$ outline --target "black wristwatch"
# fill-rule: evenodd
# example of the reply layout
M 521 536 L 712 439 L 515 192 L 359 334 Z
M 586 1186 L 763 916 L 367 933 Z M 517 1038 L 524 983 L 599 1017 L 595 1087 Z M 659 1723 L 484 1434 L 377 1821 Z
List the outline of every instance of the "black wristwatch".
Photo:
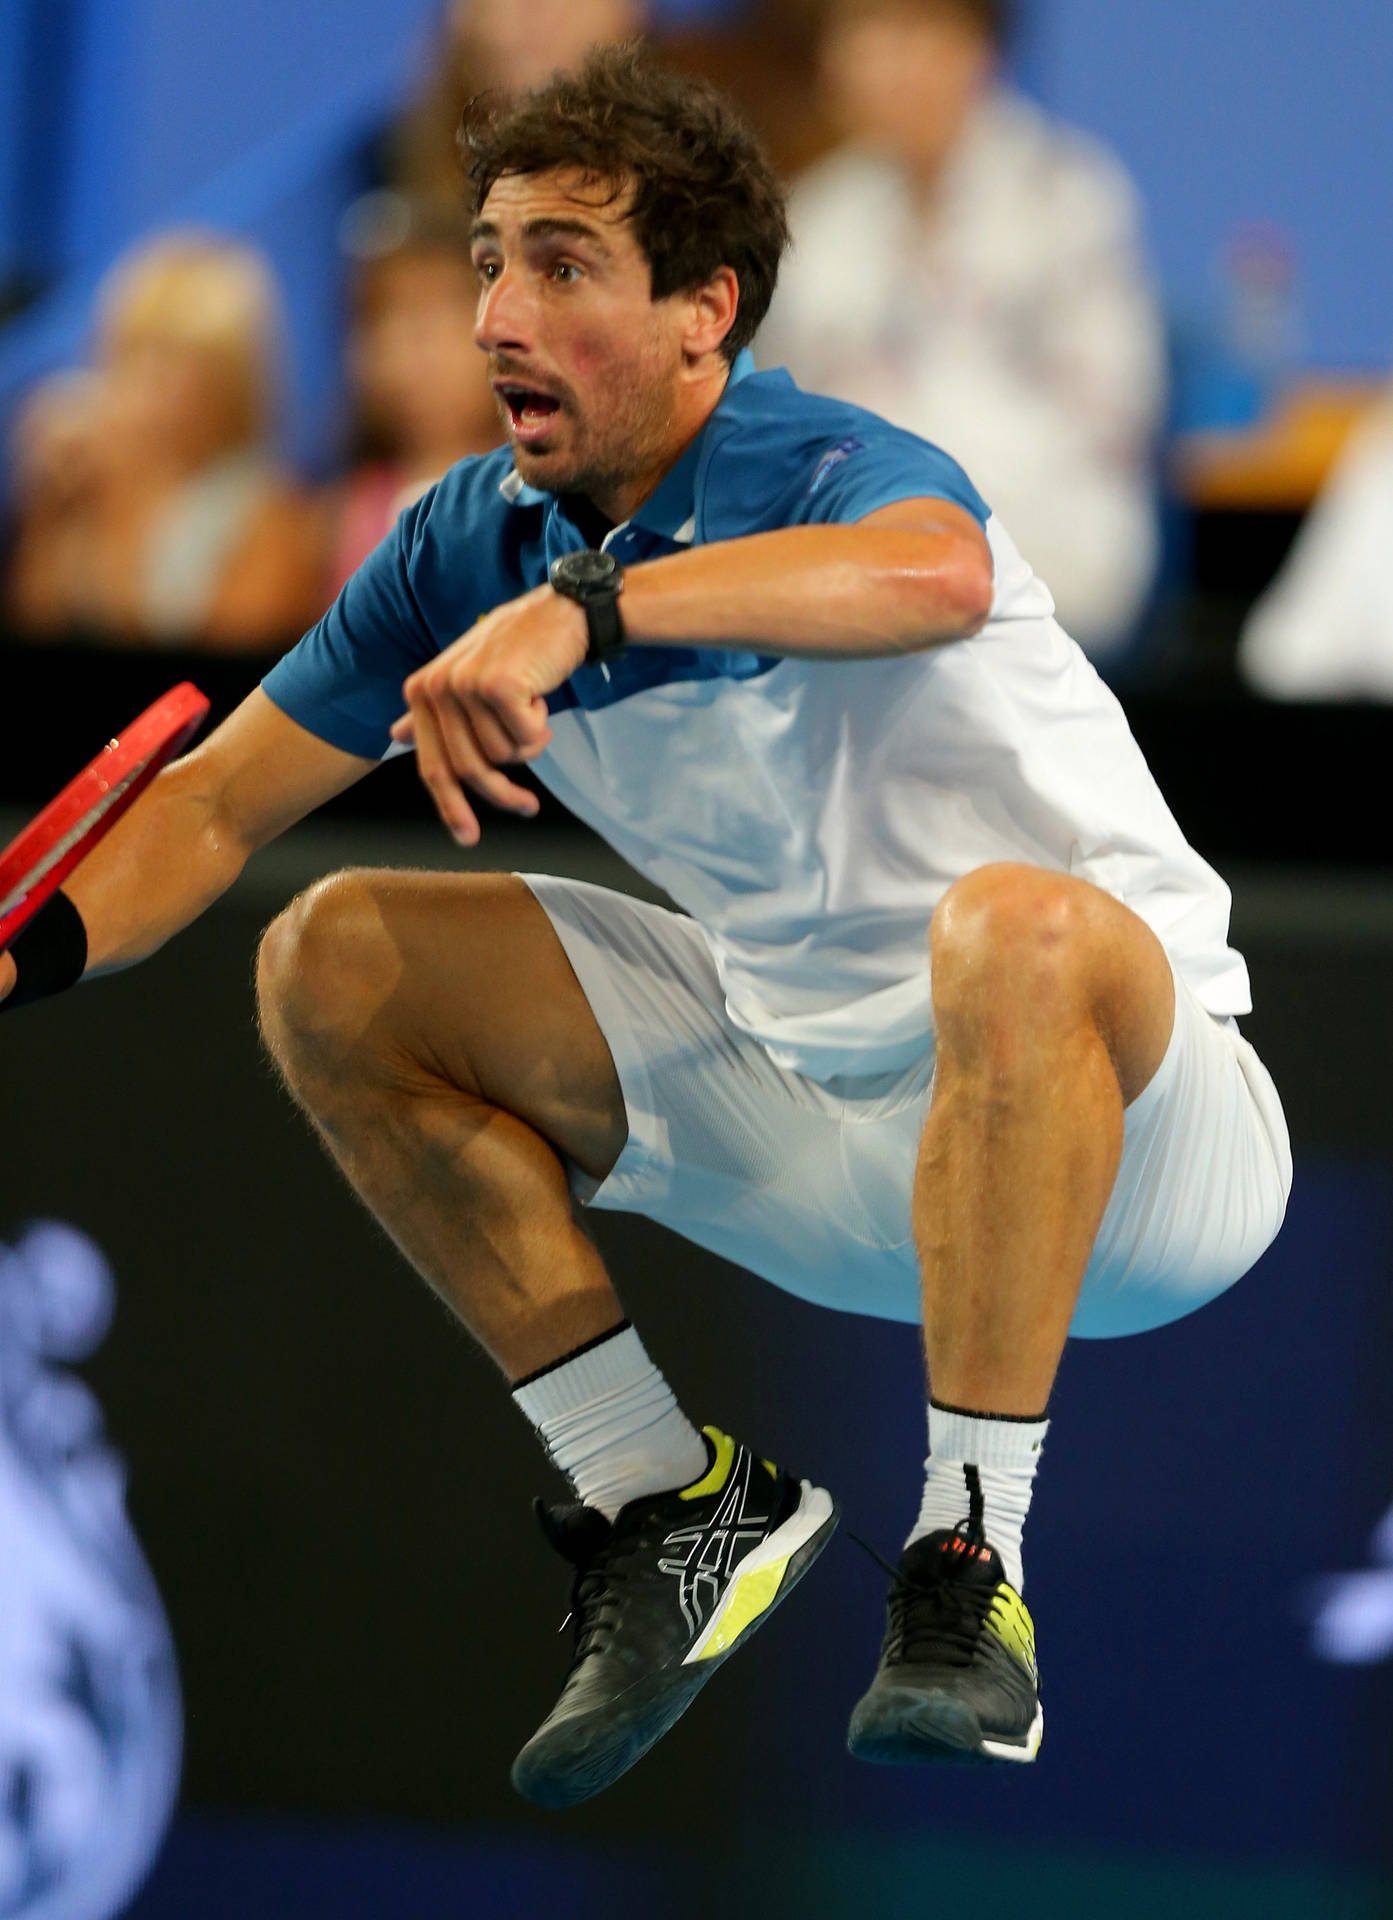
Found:
M 611 553 L 587 549 L 564 555 L 552 563 L 548 575 L 553 589 L 578 604 L 585 613 L 589 639 L 585 665 L 605 665 L 625 652 L 627 643 L 617 604 L 623 586 L 624 568 Z

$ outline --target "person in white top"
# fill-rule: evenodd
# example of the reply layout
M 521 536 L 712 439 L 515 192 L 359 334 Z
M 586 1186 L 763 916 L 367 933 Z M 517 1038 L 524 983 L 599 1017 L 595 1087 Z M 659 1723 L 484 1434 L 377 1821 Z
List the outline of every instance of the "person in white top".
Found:
M 1161 315 L 1141 244 L 1137 194 L 1119 161 L 1097 141 L 1049 116 L 998 77 L 1007 21 L 1004 0 L 833 0 L 823 32 L 821 64 L 832 113 L 847 139 L 796 182 L 790 205 L 794 245 L 756 351 L 762 365 L 786 365 L 802 385 L 861 404 L 954 451 L 1053 594 L 1062 624 L 1097 660 L 1128 640 L 1154 577 L 1159 545 L 1154 447 L 1165 399 L 1165 348 Z
M 1239 1279 L 1278 1231 L 1292 1171 L 1279 1099 L 1231 1016 L 1248 1008 L 1247 972 L 1227 943 L 1228 890 L 1179 833 L 1112 696 L 1052 615 L 1050 598 L 962 469 L 943 451 L 871 414 L 755 369 L 744 351 L 767 305 L 788 231 L 776 176 L 719 95 L 620 48 L 514 103 L 482 107 L 468 124 L 481 344 L 499 400 L 507 449 L 459 464 L 406 513 L 325 616 L 206 745 L 159 781 L 0 961 L 5 1007 L 150 952 L 227 886 L 250 849 L 405 745 L 455 839 L 478 842 L 473 796 L 531 815 L 519 761 L 669 889 L 685 914 L 549 875 L 346 872 L 313 887 L 267 930 L 257 976 L 266 1044 L 358 1193 L 491 1354 L 582 1505 L 549 1519 L 550 1539 L 578 1567 L 575 1658 L 557 1706 L 514 1762 L 518 1790 L 546 1806 L 586 1799 L 633 1765 L 822 1549 L 836 1518 L 830 1496 L 686 1415 L 631 1328 L 571 1202 L 638 1210 L 809 1300 L 923 1326 L 932 1386 L 924 1498 L 890 1592 L 890 1633 L 848 1738 L 865 1760 L 1035 1759 L 1043 1727 L 1020 1539 L 1065 1337 L 1138 1332 L 1184 1315 Z
M 1242 676 L 1255 691 L 1275 699 L 1393 700 L 1393 414 L 1392 393 L 1354 435 L 1300 531 L 1282 570 L 1250 612 L 1239 642 L 1238 663 Z

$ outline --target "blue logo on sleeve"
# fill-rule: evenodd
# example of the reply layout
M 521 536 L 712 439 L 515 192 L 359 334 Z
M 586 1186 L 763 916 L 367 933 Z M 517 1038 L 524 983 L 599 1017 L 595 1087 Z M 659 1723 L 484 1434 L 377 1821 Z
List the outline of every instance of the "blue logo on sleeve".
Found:
M 814 471 L 808 490 L 809 497 L 817 492 L 830 472 L 853 453 L 863 448 L 865 442 L 855 437 L 848 437 L 835 445 L 823 454 Z

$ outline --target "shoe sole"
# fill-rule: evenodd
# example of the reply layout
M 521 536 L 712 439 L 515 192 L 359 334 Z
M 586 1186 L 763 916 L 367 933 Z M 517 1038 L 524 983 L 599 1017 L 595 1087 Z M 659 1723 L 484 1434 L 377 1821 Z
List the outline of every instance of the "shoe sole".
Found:
M 885 1690 L 861 1702 L 853 1713 L 847 1740 L 848 1751 L 858 1760 L 885 1765 L 1021 1763 L 1033 1762 L 1042 1743 L 1044 1717 L 1039 1703 L 1029 1731 L 1018 1741 L 984 1737 L 977 1715 L 971 1707 L 951 1693 Z
M 736 1566 L 722 1601 L 684 1659 L 683 1667 L 717 1661 L 735 1649 L 743 1635 L 754 1627 L 791 1588 L 831 1535 L 837 1521 L 837 1509 L 829 1493 L 802 1481 L 800 1503 L 793 1515 Z
M 553 1809 L 579 1804 L 597 1795 L 628 1771 L 678 1720 L 710 1677 L 790 1592 L 830 1540 L 840 1513 L 830 1494 L 804 1481 L 796 1511 L 737 1565 L 721 1603 L 680 1666 L 636 1684 L 596 1714 L 577 1715 L 541 1729 L 516 1757 L 510 1777 L 517 1792 L 534 1804 Z

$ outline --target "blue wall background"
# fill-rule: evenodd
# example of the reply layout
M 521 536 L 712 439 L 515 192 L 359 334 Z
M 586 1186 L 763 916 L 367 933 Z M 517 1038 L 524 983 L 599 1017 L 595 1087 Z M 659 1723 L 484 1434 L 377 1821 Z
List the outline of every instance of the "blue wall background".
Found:
M 0 267 L 57 277 L 51 293 L 0 336 L 0 418 L 28 381 L 84 352 L 93 292 L 102 273 L 126 245 L 152 227 L 185 222 L 249 236 L 266 248 L 283 285 L 289 319 L 295 450 L 310 459 L 325 447 L 336 375 L 339 282 L 336 242 L 337 214 L 360 185 L 357 154 L 409 87 L 437 6 L 425 0 L 218 0 L 4 0 L 0 48 Z
M 1293 241 L 1303 284 L 1307 361 L 1326 367 L 1384 368 L 1393 354 L 1393 10 L 1386 0 L 1339 0 L 1337 5 L 1311 5 L 1308 0 L 1036 0 L 1022 54 L 1025 80 L 1050 106 L 1111 142 L 1131 167 L 1148 205 L 1154 249 L 1171 302 L 1185 308 L 1207 303 L 1216 253 L 1235 222 L 1272 221 Z
M 437 8 L 427 0 L 199 0 L 7 0 L 0 7 L 0 271 L 55 278 L 49 297 L 0 336 L 0 421 L 25 381 L 83 351 L 92 289 L 105 266 L 141 231 L 171 221 L 194 221 L 252 235 L 268 248 L 288 290 L 297 406 L 291 436 L 302 455 L 323 451 L 329 421 L 337 321 L 334 215 L 356 188 L 353 154 L 404 92 Z M 1291 238 L 1302 278 L 1303 359 L 1318 367 L 1382 368 L 1393 350 L 1393 115 L 1393 10 L 1385 0 L 1348 0 L 1325 8 L 1288 0 L 1033 0 L 1020 52 L 1021 77 L 1049 105 L 1110 141 L 1133 169 L 1149 207 L 1156 256 L 1173 309 L 1190 324 L 1212 307 L 1215 260 L 1235 223 L 1271 220 Z M 672 0 L 661 11 L 685 15 L 719 8 Z

